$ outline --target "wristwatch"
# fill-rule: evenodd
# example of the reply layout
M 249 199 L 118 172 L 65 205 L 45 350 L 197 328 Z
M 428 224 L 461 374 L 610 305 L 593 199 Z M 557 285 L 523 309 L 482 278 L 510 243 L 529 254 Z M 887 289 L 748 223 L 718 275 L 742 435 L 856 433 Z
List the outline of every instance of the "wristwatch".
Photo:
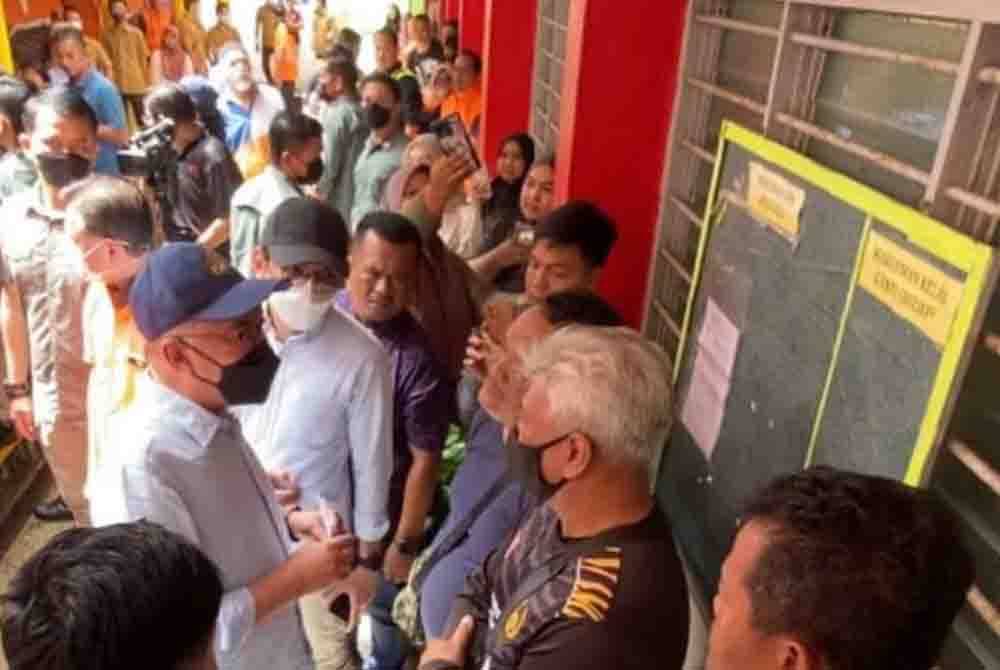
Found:
M 416 558 L 419 554 L 423 543 L 422 538 L 397 538 L 393 542 L 400 554 L 409 558 Z
M 9 399 L 21 398 L 30 396 L 31 392 L 31 384 L 29 380 L 22 383 L 9 383 L 5 382 L 3 385 L 4 392 Z

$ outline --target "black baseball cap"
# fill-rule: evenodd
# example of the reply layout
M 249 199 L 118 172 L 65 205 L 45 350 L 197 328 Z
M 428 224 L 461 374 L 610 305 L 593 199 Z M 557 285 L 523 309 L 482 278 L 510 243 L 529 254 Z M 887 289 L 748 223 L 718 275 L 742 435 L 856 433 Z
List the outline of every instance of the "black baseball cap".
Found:
M 280 267 L 309 263 L 324 264 L 342 275 L 346 274 L 346 260 L 349 244 L 347 228 L 341 215 L 332 207 L 311 197 L 296 197 L 284 201 L 266 217 L 261 231 L 259 243 L 267 252 L 271 260 Z
M 258 280 L 246 279 L 223 263 L 217 263 L 201 245 L 189 242 L 179 242 L 165 245 L 148 256 L 142 271 L 138 274 L 130 290 L 129 301 L 135 323 L 141 334 L 148 340 L 156 339 L 181 324 L 190 321 L 225 321 L 237 319 L 260 305 L 273 291 L 284 287 L 288 283 L 281 280 Z

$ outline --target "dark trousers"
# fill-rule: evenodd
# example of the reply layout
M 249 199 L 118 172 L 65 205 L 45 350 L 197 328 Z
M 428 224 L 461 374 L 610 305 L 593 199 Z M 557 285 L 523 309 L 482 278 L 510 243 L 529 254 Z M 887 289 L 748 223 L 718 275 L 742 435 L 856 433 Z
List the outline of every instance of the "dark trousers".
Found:
M 300 108 L 299 101 L 295 94 L 296 90 L 296 86 L 295 82 L 281 82 L 280 89 L 285 102 L 286 109 L 293 112 L 301 112 Z
M 122 94 L 123 101 L 126 106 L 131 107 L 137 128 L 142 127 L 144 115 L 143 95 Z

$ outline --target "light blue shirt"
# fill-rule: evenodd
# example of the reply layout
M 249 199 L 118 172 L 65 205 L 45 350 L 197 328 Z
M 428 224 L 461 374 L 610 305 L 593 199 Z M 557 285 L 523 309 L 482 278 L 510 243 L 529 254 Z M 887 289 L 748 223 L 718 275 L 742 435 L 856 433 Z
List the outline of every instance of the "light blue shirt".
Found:
M 272 572 L 289 558 L 291 541 L 285 520 L 267 476 L 243 437 L 238 423 L 229 413 L 217 416 L 145 375 L 140 381 L 134 429 L 112 452 L 114 460 L 101 467 L 90 499 L 94 526 L 148 519 L 182 535 L 200 548 L 219 567 L 225 592 L 216 625 L 215 648 L 219 667 L 223 670 L 309 670 L 314 665 L 297 604 L 293 602 L 256 624 L 255 604 L 248 585 Z
M 121 97 L 118 88 L 92 66 L 75 84 L 86 101 L 94 111 L 100 124 L 118 130 L 126 129 L 126 117 Z M 94 172 L 102 174 L 118 175 L 119 171 L 116 153 L 120 148 L 113 143 L 103 140 L 98 140 L 99 150 Z
M 240 408 L 239 414 L 247 439 L 266 468 L 291 472 L 301 491 L 301 506 L 313 510 L 324 500 L 333 506 L 350 531 L 366 543 L 381 540 L 389 528 L 388 504 L 390 479 L 393 471 L 393 390 L 390 358 L 377 339 L 352 317 L 333 306 L 315 330 L 293 336 L 282 345 L 269 336 L 281 362 L 265 404 Z
M 352 231 L 356 229 L 359 222 L 368 213 L 379 209 L 383 193 L 390 178 L 400 167 L 403 153 L 408 143 L 408 137 L 400 130 L 395 136 L 383 142 L 378 142 L 372 134 L 367 139 L 355 164 L 353 175 L 354 186 L 350 220 L 350 227 Z

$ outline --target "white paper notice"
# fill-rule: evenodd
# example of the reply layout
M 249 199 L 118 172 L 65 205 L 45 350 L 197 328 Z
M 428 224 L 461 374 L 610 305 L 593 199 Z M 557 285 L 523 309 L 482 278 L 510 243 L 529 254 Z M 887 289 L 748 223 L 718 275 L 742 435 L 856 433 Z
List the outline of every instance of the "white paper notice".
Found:
M 700 348 L 705 350 L 721 368 L 723 374 L 728 378 L 731 374 L 734 366 L 740 338 L 740 331 L 710 297 L 707 304 L 698 342 Z
M 710 462 L 719 437 L 726 403 L 731 383 L 731 375 L 734 367 L 740 339 L 740 331 L 712 299 L 708 299 L 701 329 L 698 337 L 696 353 L 690 381 L 681 411 L 681 420 L 705 455 Z
M 681 413 L 681 420 L 705 455 L 706 459 L 710 461 L 720 433 L 726 399 L 729 391 L 729 380 L 705 352 L 699 348 L 696 355 L 690 383 Z

